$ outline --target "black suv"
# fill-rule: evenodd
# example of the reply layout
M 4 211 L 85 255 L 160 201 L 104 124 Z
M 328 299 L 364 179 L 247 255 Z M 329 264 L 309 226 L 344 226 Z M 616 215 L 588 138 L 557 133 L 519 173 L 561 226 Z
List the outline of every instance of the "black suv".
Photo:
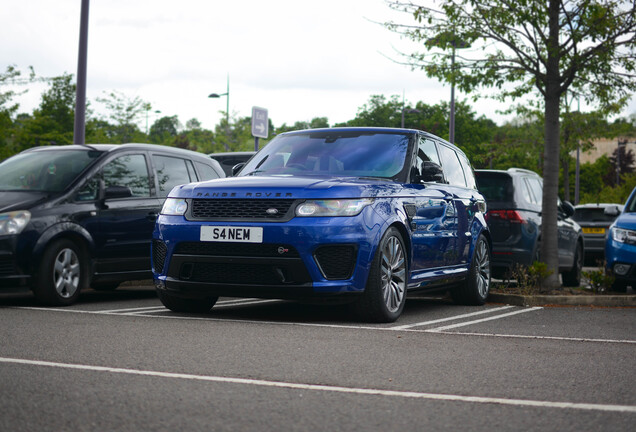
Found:
M 114 290 L 124 280 L 151 279 L 150 244 L 156 218 L 172 186 L 226 176 L 219 164 L 208 156 L 192 151 L 150 144 L 124 144 L 120 145 L 75 145 L 38 147 L 24 151 L 0 163 L 0 290 L 31 289 L 39 302 L 54 305 L 69 305 L 77 299 L 81 290 L 90 285 L 95 289 Z
M 508 276 L 514 265 L 528 266 L 539 259 L 541 235 L 541 218 L 543 185 L 541 177 L 533 171 L 516 168 L 505 170 L 475 170 L 478 188 L 487 200 L 488 209 L 486 217 L 493 240 L 493 253 L 491 266 L 493 271 L 493 277 L 504 278 Z M 581 228 L 571 217 L 574 213 L 574 208 L 568 201 L 559 202 L 558 211 L 558 242 L 559 268 L 564 286 L 579 286 L 584 254 L 584 244 Z

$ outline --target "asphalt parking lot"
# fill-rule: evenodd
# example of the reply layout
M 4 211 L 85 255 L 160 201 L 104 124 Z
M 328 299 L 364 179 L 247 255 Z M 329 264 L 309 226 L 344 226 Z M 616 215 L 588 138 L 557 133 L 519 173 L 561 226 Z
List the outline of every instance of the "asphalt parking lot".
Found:
M 110 293 L 86 291 L 77 304 L 67 308 L 40 308 L 29 295 L 0 295 L 0 405 L 0 429 L 13 431 L 80 430 L 418 430 L 630 430 L 636 420 L 636 376 L 634 372 L 636 308 L 566 307 L 523 307 L 492 303 L 482 307 L 455 306 L 444 297 L 411 297 L 401 318 L 393 324 L 367 324 L 354 321 L 344 306 L 315 306 L 275 300 L 222 298 L 209 315 L 175 314 L 162 307 L 152 288 L 131 286 Z

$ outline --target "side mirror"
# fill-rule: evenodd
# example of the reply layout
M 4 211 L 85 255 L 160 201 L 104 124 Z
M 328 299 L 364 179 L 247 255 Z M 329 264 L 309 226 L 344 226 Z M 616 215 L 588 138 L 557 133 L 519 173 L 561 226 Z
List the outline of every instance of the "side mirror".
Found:
M 442 167 L 434 162 L 427 161 L 422 163 L 420 176 L 417 176 L 416 180 L 422 182 L 429 182 L 444 183 L 445 181 Z
M 613 206 L 609 206 L 604 209 L 604 214 L 608 216 L 615 217 L 617 217 L 621 212 L 618 206 L 616 205 L 611 205 Z
M 236 176 L 246 164 L 245 162 L 242 162 L 237 164 L 232 167 L 232 176 Z
M 133 196 L 131 188 L 126 186 L 113 185 L 106 188 L 104 195 L 104 199 L 128 198 Z
M 561 204 L 561 209 L 565 215 L 566 217 L 570 217 L 575 214 L 575 209 L 573 205 L 568 201 L 563 201 Z

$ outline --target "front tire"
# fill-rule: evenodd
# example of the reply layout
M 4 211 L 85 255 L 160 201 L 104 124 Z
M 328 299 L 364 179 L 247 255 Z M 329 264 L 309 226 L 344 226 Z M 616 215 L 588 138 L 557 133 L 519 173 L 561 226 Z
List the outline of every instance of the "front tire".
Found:
M 400 232 L 394 227 L 390 227 L 383 236 L 372 262 L 365 290 L 362 296 L 353 306 L 356 313 L 363 321 L 388 323 L 397 320 L 404 308 L 406 300 L 406 290 L 408 271 L 407 256 L 404 242 Z
M 584 257 L 582 247 L 580 243 L 577 243 L 575 252 L 574 261 L 573 265 L 571 269 L 567 271 L 562 273 L 563 286 L 568 287 L 578 287 L 580 284 Z
M 478 239 L 474 250 L 471 264 L 466 281 L 462 284 L 451 289 L 451 295 L 455 303 L 465 305 L 484 305 L 488 296 L 491 282 L 491 273 L 490 269 L 491 253 L 488 242 L 482 233 Z
M 88 266 L 79 246 L 71 240 L 61 239 L 52 243 L 44 252 L 35 281 L 34 292 L 37 301 L 43 304 L 57 306 L 64 306 L 73 304 L 78 298 L 81 290 L 88 285 Z
M 157 291 L 158 296 L 162 304 L 167 308 L 174 312 L 187 313 L 206 313 L 210 311 L 218 299 L 218 297 L 212 297 L 200 299 L 191 299 L 178 297 L 163 291 Z

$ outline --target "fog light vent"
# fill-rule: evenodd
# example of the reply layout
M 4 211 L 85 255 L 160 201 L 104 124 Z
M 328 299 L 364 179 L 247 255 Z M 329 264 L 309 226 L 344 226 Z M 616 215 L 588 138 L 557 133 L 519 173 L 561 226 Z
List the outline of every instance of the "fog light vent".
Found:
M 629 264 L 616 263 L 614 266 L 613 270 L 616 275 L 622 276 L 626 275 L 629 272 L 630 266 Z

